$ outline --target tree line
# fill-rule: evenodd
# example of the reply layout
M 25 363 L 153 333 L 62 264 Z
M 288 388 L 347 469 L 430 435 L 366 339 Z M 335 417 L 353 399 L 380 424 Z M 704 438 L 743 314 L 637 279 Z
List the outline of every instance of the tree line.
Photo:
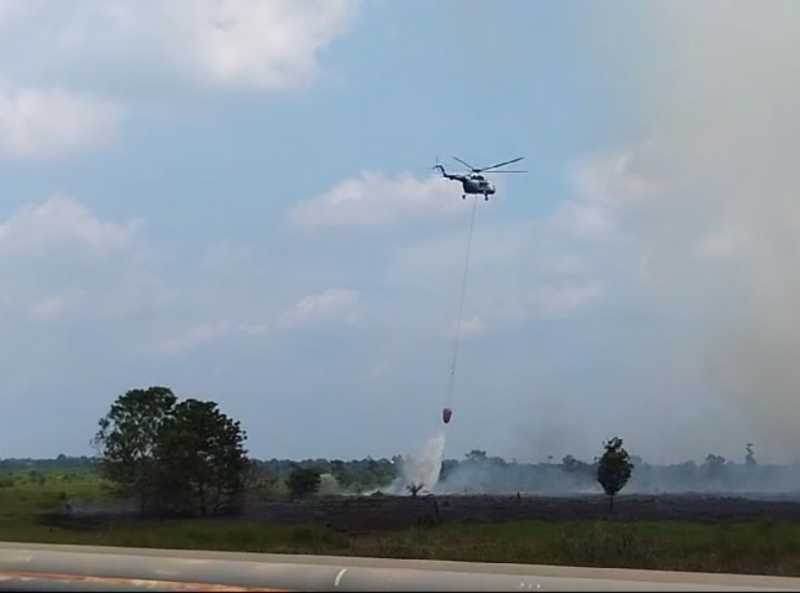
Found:
M 292 497 L 304 497 L 321 491 L 324 475 L 330 478 L 337 489 L 351 490 L 355 493 L 384 486 L 396 479 L 402 458 L 376 460 L 368 458 L 362 462 L 318 459 L 297 463 L 274 460 L 260 462 L 248 459 L 244 443 L 247 435 L 239 423 L 220 411 L 217 403 L 190 398 L 182 401 L 167 386 L 129 390 L 113 402 L 108 413 L 99 420 L 99 429 L 92 441 L 99 451 L 98 469 L 115 486 L 119 494 L 138 499 L 141 513 L 189 515 L 204 515 L 237 511 L 241 506 L 248 485 L 268 487 L 282 481 Z M 612 498 L 630 476 L 630 466 L 620 438 L 608 442 L 597 478 Z
M 774 493 L 800 490 L 800 464 L 768 464 L 757 462 L 754 445 L 747 443 L 739 462 L 709 452 L 701 462 L 689 461 L 672 464 L 652 464 L 635 455 L 628 457 L 635 468 L 625 489 L 639 493 L 686 492 Z M 473 450 L 461 460 L 448 459 L 443 462 L 439 489 L 446 492 L 467 494 L 477 492 L 503 494 L 519 491 L 546 494 L 558 494 L 599 491 L 600 486 L 598 480 L 598 459 L 587 461 L 568 454 L 560 460 L 551 459 L 537 463 L 520 463 L 486 455 L 485 451 Z
M 0 470 L 46 470 L 99 471 L 121 496 L 137 500 L 141 513 L 189 515 L 206 515 L 240 510 L 246 495 L 300 498 L 316 494 L 368 494 L 387 488 L 401 478 L 403 457 L 351 460 L 317 458 L 298 461 L 279 459 L 262 460 L 249 458 L 244 446 L 247 436 L 240 423 L 223 413 L 216 402 L 189 398 L 181 401 L 167 386 L 131 390 L 114 400 L 107 414 L 99 420 L 99 428 L 93 440 L 98 456 L 70 457 L 62 454 L 51 460 L 0 459 Z M 758 465 L 753 443 L 746 443 L 744 463 L 736 464 L 719 455 L 709 454 L 701 465 L 692 461 L 670 465 L 652 465 L 626 452 L 618 436 L 606 442 L 601 456 L 588 463 L 567 454 L 559 463 L 550 458 L 547 463 L 516 463 L 474 448 L 461 459 L 444 459 L 439 476 L 439 491 L 454 493 L 573 492 L 604 490 L 612 498 L 629 482 L 636 491 L 760 490 L 767 484 L 788 489 L 800 487 L 800 466 Z

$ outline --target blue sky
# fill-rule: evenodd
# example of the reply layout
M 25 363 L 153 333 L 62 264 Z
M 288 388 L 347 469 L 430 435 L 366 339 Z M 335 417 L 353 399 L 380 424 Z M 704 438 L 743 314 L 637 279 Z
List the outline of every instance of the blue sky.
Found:
M 522 155 L 528 175 L 497 176 L 498 197 L 480 205 L 466 305 L 454 417 L 446 452 L 457 457 L 474 446 L 520 460 L 594 454 L 603 439 L 620 432 L 634 451 L 659 462 L 716 452 L 737 458 L 748 440 L 774 459 L 794 459 L 795 377 L 787 358 L 797 341 L 791 304 L 795 211 L 791 178 L 798 78 L 791 65 L 798 14 L 790 2 L 758 10 L 743 3 L 614 3 L 558 2 L 229 2 L 56 3 L 41 1 L 0 3 L 0 270 L 5 288 L 0 311 L 5 340 L 0 365 L 4 418 L 0 456 L 86 453 L 95 425 L 115 396 L 133 387 L 164 383 L 182 396 L 211 397 L 244 423 L 255 456 L 387 456 L 415 449 L 435 428 L 442 403 L 469 209 L 457 186 L 431 176 L 432 160 L 456 155 L 481 165 Z

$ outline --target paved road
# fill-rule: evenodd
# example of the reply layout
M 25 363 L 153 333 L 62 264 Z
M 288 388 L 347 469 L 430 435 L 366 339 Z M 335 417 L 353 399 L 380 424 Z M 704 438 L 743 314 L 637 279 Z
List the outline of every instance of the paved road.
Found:
M 214 588 L 219 591 L 274 590 L 360 591 L 389 590 L 421 591 L 472 590 L 546 591 L 657 590 L 711 591 L 800 590 L 800 579 L 792 578 L 546 566 L 296 555 L 286 555 L 35 544 L 0 542 L 0 590 L 48 590 L 179 591 Z

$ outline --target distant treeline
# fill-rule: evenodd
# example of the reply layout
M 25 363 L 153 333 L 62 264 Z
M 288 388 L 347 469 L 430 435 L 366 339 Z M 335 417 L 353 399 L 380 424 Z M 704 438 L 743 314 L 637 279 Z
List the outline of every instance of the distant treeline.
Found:
M 444 460 L 437 491 L 449 493 L 506 493 L 523 492 L 549 494 L 584 492 L 601 492 L 597 479 L 597 463 L 578 460 L 569 454 L 558 463 L 525 463 L 509 462 L 499 457 L 488 457 L 484 451 L 474 450 L 463 460 Z M 702 464 L 691 461 L 668 465 L 649 464 L 637 457 L 631 458 L 634 465 L 631 478 L 625 489 L 625 493 L 702 492 L 778 493 L 800 491 L 800 465 L 757 464 L 751 450 L 744 463 L 736 463 L 710 453 Z
M 383 458 L 377 460 L 370 457 L 359 460 L 348 461 L 337 459 L 330 460 L 322 458 L 297 461 L 286 459 L 275 459 L 265 460 L 251 459 L 256 480 L 262 485 L 274 489 L 280 489 L 293 471 L 297 468 L 311 470 L 326 478 L 321 485 L 322 493 L 347 492 L 357 494 L 376 490 L 390 485 L 399 475 L 399 464 L 401 459 L 398 455 L 391 460 Z
M 447 459 L 443 461 L 439 484 L 434 491 L 445 493 L 512 493 L 521 492 L 551 494 L 587 492 L 599 492 L 596 462 L 581 461 L 570 455 L 557 462 L 521 463 L 487 455 L 485 451 L 473 450 L 462 459 Z M 633 457 L 634 469 L 625 492 L 634 493 L 726 491 L 733 492 L 800 492 L 800 465 L 758 464 L 752 455 L 742 463 L 735 463 L 717 455 L 709 454 L 701 464 L 691 461 L 668 465 L 649 464 L 637 457 Z M 297 468 L 310 469 L 322 475 L 321 492 L 329 494 L 342 493 L 364 493 L 388 488 L 400 477 L 402 457 L 396 456 L 392 458 L 342 460 L 321 458 L 300 460 L 282 459 L 251 459 L 251 482 L 267 491 L 279 491 L 284 488 L 289 475 Z M 56 459 L 0 459 L 0 471 L 38 470 L 93 471 L 99 462 L 96 458 L 59 455 Z
M 0 471 L 12 471 L 33 470 L 44 471 L 53 470 L 76 471 L 84 470 L 87 471 L 92 471 L 96 469 L 97 459 L 93 457 L 81 456 L 69 456 L 61 454 L 54 458 L 14 458 L 0 459 Z

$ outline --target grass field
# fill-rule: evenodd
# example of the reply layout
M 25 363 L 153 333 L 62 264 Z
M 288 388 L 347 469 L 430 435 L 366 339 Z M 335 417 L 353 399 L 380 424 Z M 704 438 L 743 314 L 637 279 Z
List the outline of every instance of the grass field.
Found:
M 18 471 L 0 473 L 0 519 L 30 517 L 37 513 L 58 510 L 69 500 L 94 501 L 106 499 L 110 496 L 108 485 L 93 472 L 61 471 Z
M 50 473 L 43 478 L 22 473 L 13 476 L 13 484 L 0 487 L 0 540 L 152 547 L 371 556 L 640 568 L 800 576 L 800 523 L 762 520 L 720 522 L 584 520 L 576 521 L 512 521 L 500 523 L 447 522 L 431 527 L 414 527 L 356 535 L 341 533 L 317 524 L 278 524 L 268 521 L 227 518 L 152 521 L 121 519 L 90 525 L 67 528 L 42 522 L 42 513 L 61 509 L 65 499 L 101 500 L 108 495 L 96 476 Z

